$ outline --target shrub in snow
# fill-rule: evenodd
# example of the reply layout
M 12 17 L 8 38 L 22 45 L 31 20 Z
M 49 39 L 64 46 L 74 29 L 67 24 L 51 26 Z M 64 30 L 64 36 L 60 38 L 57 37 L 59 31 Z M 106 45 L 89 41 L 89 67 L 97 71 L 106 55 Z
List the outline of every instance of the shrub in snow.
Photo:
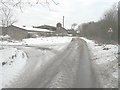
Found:
M 10 39 L 10 36 L 8 35 L 4 35 L 6 36 L 0 36 L 0 40 L 6 40 Z
M 8 62 L 2 62 L 2 66 L 3 66 Z

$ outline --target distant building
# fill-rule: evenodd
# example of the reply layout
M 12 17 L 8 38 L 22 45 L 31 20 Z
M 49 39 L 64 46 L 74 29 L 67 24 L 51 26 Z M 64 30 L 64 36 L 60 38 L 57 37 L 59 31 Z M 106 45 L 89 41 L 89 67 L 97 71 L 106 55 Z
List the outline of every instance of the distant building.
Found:
M 62 24 L 61 23 L 57 23 L 56 25 L 57 29 L 58 27 L 62 27 Z
M 7 35 L 7 27 L 4 27 L 0 26 L 0 35 L 4 36 Z
M 1 30 L 0 28 L 0 34 L 5 35 L 9 35 L 12 39 L 21 40 L 27 38 L 32 38 L 40 36 L 44 36 L 51 35 L 52 31 L 45 29 L 39 29 L 31 27 L 23 27 L 12 25 L 11 26 L 2 28 Z
M 43 36 L 45 37 L 50 36 L 63 36 L 67 35 L 67 32 L 65 28 L 63 28 L 61 23 L 57 23 L 56 27 L 47 26 L 47 25 L 42 26 L 42 28 L 36 27 L 31 27 L 21 26 L 23 27 L 13 25 L 6 27 L 2 28 L 4 27 L 0 27 L 0 35 L 8 35 L 12 38 L 10 39 L 21 40 L 27 38 L 33 38 Z
M 61 23 L 57 23 L 56 25 L 56 29 L 55 33 L 54 31 L 55 35 L 60 36 L 64 36 L 68 34 L 65 28 L 63 28 Z
M 56 29 L 56 27 L 48 25 L 43 25 L 39 26 L 33 26 L 33 28 L 43 29 L 52 30 L 50 31 L 55 31 Z
M 27 38 L 28 34 L 28 32 L 24 29 L 20 28 L 16 26 L 10 25 L 12 26 L 7 27 L 6 29 L 7 33 L 6 34 L 10 36 L 12 39 L 21 40 L 25 38 Z
M 38 28 L 41 29 L 39 28 L 43 29 L 47 29 L 53 32 L 46 33 L 48 34 L 45 36 L 62 36 L 67 35 L 67 32 L 65 28 L 63 28 L 61 23 L 57 23 L 56 26 L 57 27 L 46 25 L 38 26 L 34 26 L 34 28 Z

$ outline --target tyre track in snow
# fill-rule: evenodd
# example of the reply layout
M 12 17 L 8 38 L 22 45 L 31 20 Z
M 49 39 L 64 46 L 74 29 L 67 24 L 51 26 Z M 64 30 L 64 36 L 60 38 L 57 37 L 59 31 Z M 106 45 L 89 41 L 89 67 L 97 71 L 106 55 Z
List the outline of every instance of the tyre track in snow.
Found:
M 29 87 L 46 88 L 98 88 L 99 86 L 97 82 L 96 77 L 93 70 L 91 66 L 91 64 L 89 60 L 89 56 L 87 47 L 85 41 L 78 39 L 73 39 L 69 46 L 60 54 L 56 55 L 56 56 L 53 61 L 54 62 L 49 63 L 44 69 L 42 73 L 38 75 L 34 81 L 27 86 L 25 87 Z M 39 79 L 37 78 L 40 77 Z
M 28 69 L 30 76 L 28 74 L 29 80 L 24 82 L 24 85 L 18 85 L 22 88 L 98 88 L 99 86 L 93 69 L 92 68 L 91 61 L 90 63 L 89 56 L 87 46 L 85 41 L 82 40 L 77 38 L 78 39 L 73 39 L 66 49 L 62 52 L 57 54 L 56 55 L 52 60 L 49 60 L 52 62 L 47 63 L 47 64 L 41 71 L 37 71 L 33 73 L 29 71 L 33 71 L 31 70 L 33 69 L 29 70 L 29 67 L 32 67 L 30 66 L 33 62 L 37 64 L 39 62 L 35 60 L 28 64 L 27 68 Z M 24 76 L 24 74 L 27 74 L 27 69 L 26 72 L 22 75 Z

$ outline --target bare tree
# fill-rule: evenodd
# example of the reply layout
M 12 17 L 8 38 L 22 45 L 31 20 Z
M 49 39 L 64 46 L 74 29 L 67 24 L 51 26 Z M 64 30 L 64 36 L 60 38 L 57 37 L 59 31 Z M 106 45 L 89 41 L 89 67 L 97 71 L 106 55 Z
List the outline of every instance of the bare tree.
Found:
M 0 19 L 2 26 L 6 27 L 15 23 L 16 21 L 17 23 L 17 21 L 14 16 L 16 14 L 12 11 L 15 11 L 13 10 L 17 8 L 20 9 L 23 13 L 23 8 L 26 6 L 34 6 L 38 4 L 39 4 L 43 6 L 48 6 L 46 7 L 51 8 L 49 7 L 51 3 L 52 3 L 56 5 L 60 4 L 58 3 L 54 0 L 0 0 L 0 17 L 1 21 Z
M 113 32 L 111 35 L 111 40 L 118 41 L 118 20 L 119 22 L 118 15 L 119 17 L 118 13 L 118 9 L 116 4 L 114 4 L 110 9 L 105 12 L 104 16 L 102 16 L 102 18 L 96 22 L 91 21 L 93 22 L 88 22 L 84 24 L 80 27 L 82 27 L 81 34 L 81 36 L 91 37 L 90 38 L 92 37 L 93 38 L 98 38 L 104 40 L 109 40 L 109 36 L 108 32 L 109 28 L 112 28 Z
M 7 27 L 17 22 L 16 18 L 14 16 L 13 10 L 9 8 L 5 7 L 2 7 L 0 11 L 2 12 L 0 12 L 1 16 L 0 18 L 1 20 L 1 24 L 3 27 Z
M 7 8 L 11 7 L 16 8 L 20 8 L 21 12 L 23 8 L 23 7 L 27 5 L 31 6 L 35 6 L 37 4 L 41 4 L 39 5 L 45 6 L 45 5 L 49 7 L 51 3 L 54 3 L 56 5 L 60 4 L 58 3 L 54 0 L 0 0 L 0 7 L 3 6 L 7 7 Z
M 77 25 L 78 24 L 74 23 L 71 25 L 71 29 L 75 29 L 75 28 Z

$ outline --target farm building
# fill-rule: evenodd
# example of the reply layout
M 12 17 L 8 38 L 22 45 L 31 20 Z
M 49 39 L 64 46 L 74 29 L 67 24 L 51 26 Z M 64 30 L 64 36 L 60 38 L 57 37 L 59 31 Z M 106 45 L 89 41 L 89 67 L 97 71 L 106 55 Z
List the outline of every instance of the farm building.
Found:
M 0 35 L 6 35 L 7 33 L 6 27 L 4 27 L 0 26 Z
M 10 25 L 12 26 L 7 27 L 7 33 L 12 39 L 21 40 L 25 38 L 27 38 L 28 32 L 24 29 L 16 26 Z
M 62 36 L 66 36 L 68 34 L 65 28 L 63 28 L 61 23 L 57 23 L 56 27 L 56 31 L 55 32 L 54 31 L 55 35 Z
M 11 25 L 12 26 L 7 27 L 6 29 L 7 33 L 5 34 L 8 34 L 12 39 L 21 40 L 25 38 L 29 38 L 39 36 L 45 36 L 49 34 L 50 32 L 51 34 L 51 31 L 46 29 L 39 29 L 31 27 L 23 27 Z
M 36 28 L 44 29 L 48 29 L 49 30 L 53 32 L 49 33 L 50 36 L 66 36 L 68 34 L 65 28 L 63 28 L 61 23 L 57 23 L 56 26 L 57 27 L 47 25 L 37 26 L 33 26 Z
M 8 35 L 13 39 L 17 40 L 21 40 L 25 38 L 30 38 L 45 36 L 43 37 L 50 36 L 63 36 L 67 35 L 67 31 L 62 27 L 62 24 L 58 23 L 57 23 L 56 27 L 51 26 L 53 27 L 51 29 L 50 27 L 50 26 L 46 28 L 45 27 L 46 26 L 48 25 L 44 25 L 44 27 L 42 25 L 42 28 L 30 27 L 23 26 L 19 26 L 11 25 L 12 26 L 2 28 L 1 26 L 0 30 L 0 34 L 3 35 Z M 52 31 L 53 28 L 55 29 L 53 30 Z

